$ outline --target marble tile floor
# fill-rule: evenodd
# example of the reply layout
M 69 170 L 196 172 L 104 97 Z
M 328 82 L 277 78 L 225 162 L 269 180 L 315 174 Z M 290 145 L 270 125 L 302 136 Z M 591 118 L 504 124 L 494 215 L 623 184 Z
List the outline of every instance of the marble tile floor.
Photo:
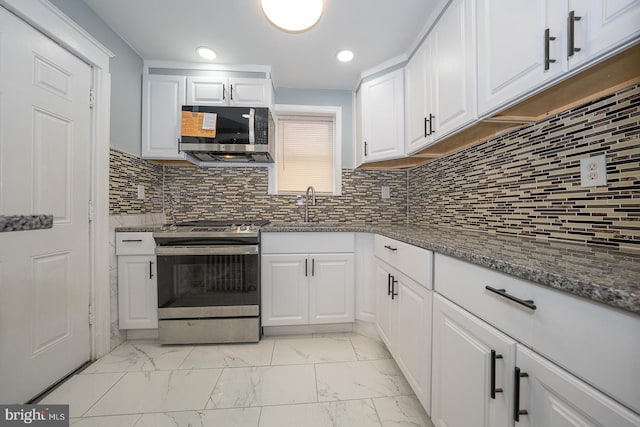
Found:
M 315 334 L 307 336 L 267 337 L 255 344 L 163 346 L 151 341 L 127 341 L 64 383 L 39 403 L 62 403 L 70 405 L 71 425 L 78 427 L 197 427 L 366 427 L 433 426 L 395 363 L 382 343 L 374 339 L 354 333 L 339 334 Z

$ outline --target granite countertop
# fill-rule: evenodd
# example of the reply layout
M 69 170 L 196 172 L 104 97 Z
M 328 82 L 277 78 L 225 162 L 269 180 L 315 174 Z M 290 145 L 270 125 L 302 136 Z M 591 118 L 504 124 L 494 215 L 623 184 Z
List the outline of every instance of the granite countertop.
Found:
M 337 224 L 273 223 L 263 227 L 263 232 L 288 232 L 307 231 L 330 232 L 335 231 L 376 233 L 442 254 L 450 256 L 542 285 L 565 291 L 601 303 L 635 313 L 640 315 L 640 254 L 616 249 L 494 234 L 447 228 L 411 225 L 353 225 Z
M 380 225 L 329 223 L 272 223 L 261 228 L 263 232 L 358 232 L 375 233 L 488 268 L 545 286 L 568 292 L 591 300 L 634 313 L 640 314 L 640 253 L 628 252 L 617 249 L 503 235 L 498 235 L 475 231 L 418 225 Z M 127 232 L 150 232 L 159 229 L 159 224 L 129 227 L 118 227 L 114 231 Z
M 53 215 L 49 214 L 43 214 L 39 215 L 0 215 L 0 232 L 24 231 L 31 230 L 36 230 L 52 228 L 53 226 Z

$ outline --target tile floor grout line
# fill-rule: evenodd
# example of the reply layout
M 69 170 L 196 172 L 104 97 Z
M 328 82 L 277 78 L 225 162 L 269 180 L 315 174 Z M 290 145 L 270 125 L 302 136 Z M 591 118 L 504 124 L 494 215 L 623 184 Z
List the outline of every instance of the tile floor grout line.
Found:
M 116 381 L 103 393 L 101 395 L 87 410 L 83 412 L 80 418 L 84 418 L 82 417 L 89 412 L 104 396 L 117 384 L 129 373 L 125 371 L 126 372 L 122 372 L 120 378 Z M 86 374 L 89 375 L 97 375 L 95 374 Z M 99 375 L 101 374 L 96 374 Z

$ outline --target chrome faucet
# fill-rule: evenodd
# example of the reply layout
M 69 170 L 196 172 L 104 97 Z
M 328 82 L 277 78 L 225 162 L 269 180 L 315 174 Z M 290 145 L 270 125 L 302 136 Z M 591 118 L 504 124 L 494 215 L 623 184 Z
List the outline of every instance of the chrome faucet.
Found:
M 305 204 L 305 217 L 304 221 L 309 223 L 309 203 L 310 191 L 311 193 L 311 204 L 316 206 L 315 190 L 313 186 L 309 186 L 306 191 Z

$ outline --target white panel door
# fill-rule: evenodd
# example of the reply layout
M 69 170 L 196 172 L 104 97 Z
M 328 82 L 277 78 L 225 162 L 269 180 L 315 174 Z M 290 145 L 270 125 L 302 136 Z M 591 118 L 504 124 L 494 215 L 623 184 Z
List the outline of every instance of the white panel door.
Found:
M 427 67 L 428 62 L 431 54 L 431 39 L 429 36 L 421 45 L 407 64 L 405 71 L 405 94 L 406 116 L 406 135 L 405 150 L 407 154 L 411 154 L 428 145 L 431 141 L 429 130 L 429 114 L 433 114 L 431 86 L 431 67 Z
M 521 374 L 526 376 L 520 378 L 520 396 L 518 409 L 527 412 L 517 416 L 519 420 L 515 425 L 523 427 L 600 427 L 604 426 L 627 427 L 635 427 L 640 426 L 640 416 L 632 412 L 571 375 L 562 369 L 525 347 L 518 345 L 517 358 L 517 364 Z
M 271 100 L 270 94 L 271 92 L 271 83 L 269 79 L 246 78 L 229 78 L 229 84 L 230 92 L 229 96 L 230 98 L 229 102 L 231 106 L 265 107 L 269 107 Z
M 229 105 L 229 90 L 227 78 L 201 77 L 187 77 L 186 105 Z
M 574 12 L 574 17 L 580 20 L 574 20 L 574 48 L 574 52 L 567 52 L 569 57 L 569 67 L 574 68 L 607 52 L 639 36 L 640 32 L 640 0 L 569 0 L 569 12 Z
M 261 318 L 263 326 L 296 325 L 307 324 L 309 317 L 308 307 L 309 293 L 308 275 L 310 274 L 310 265 L 306 255 L 293 254 L 289 255 L 276 255 L 266 254 L 261 257 L 262 265 L 261 297 L 262 301 L 261 309 L 262 313 Z
M 478 115 L 481 116 L 494 110 L 504 104 L 518 99 L 543 83 L 560 75 L 566 70 L 566 5 L 564 1 L 550 0 L 477 0 L 477 53 L 478 93 Z M 550 58 L 556 61 L 549 64 L 549 69 L 545 70 L 545 29 L 550 29 L 550 36 L 556 40 L 549 40 Z
M 513 388 L 513 371 L 515 364 L 516 343 L 512 339 L 437 294 L 433 298 L 433 322 L 432 399 L 431 418 L 436 427 L 504 427 L 513 426 L 512 416 Z M 492 359 L 495 359 L 495 369 L 492 369 Z M 492 394 L 492 385 L 496 392 Z M 496 354 L 492 357 L 492 349 Z
M 54 224 L 52 229 L 0 233 L 0 379 L 0 403 L 24 403 L 90 359 L 90 338 L 88 316 L 90 281 L 90 256 L 88 210 L 90 194 L 90 119 L 89 97 L 92 68 L 5 10 L 0 7 L 0 187 L 0 215 L 25 214 L 54 214 Z
M 404 77 L 403 70 L 397 70 L 362 84 L 361 88 L 362 94 L 363 138 L 365 142 L 365 151 L 364 161 L 369 162 L 390 159 L 400 157 L 404 154 Z
M 438 138 L 445 136 L 475 119 L 475 96 L 476 92 L 475 81 L 474 42 L 475 16 L 474 3 L 469 0 L 455 0 L 448 8 L 430 35 L 432 42 L 432 63 L 427 65 L 432 67 L 433 80 L 431 89 L 435 97 L 431 131 Z
M 158 159 L 184 159 L 184 155 L 179 152 L 179 145 L 181 122 L 181 108 L 185 101 L 185 76 L 143 75 L 142 110 L 142 144 L 141 153 L 143 158 Z
M 118 256 L 118 317 L 120 329 L 143 329 L 158 328 L 157 310 L 158 306 L 156 269 L 156 256 Z
M 310 261 L 311 265 L 309 287 L 309 323 L 313 324 L 330 323 L 353 322 L 355 309 L 354 298 L 355 285 L 354 280 L 354 254 L 310 254 Z
M 407 278 L 397 275 L 394 286 L 397 294 L 393 298 L 397 301 L 396 360 L 428 414 L 430 412 L 431 400 L 431 341 L 432 319 L 432 292 Z

